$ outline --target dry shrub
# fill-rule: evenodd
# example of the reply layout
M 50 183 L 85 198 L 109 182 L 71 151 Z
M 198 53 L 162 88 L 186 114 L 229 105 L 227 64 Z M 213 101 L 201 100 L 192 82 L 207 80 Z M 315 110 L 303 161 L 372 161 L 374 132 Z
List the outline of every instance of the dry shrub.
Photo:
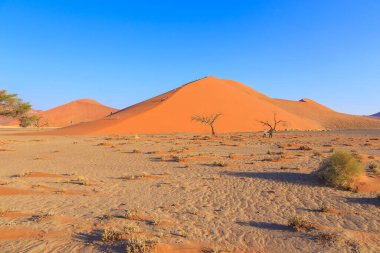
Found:
M 317 240 L 323 243 L 325 243 L 329 245 L 335 244 L 344 241 L 343 237 L 339 233 L 333 232 L 320 232 L 317 236 Z
M 380 168 L 377 163 L 373 162 L 371 162 L 368 164 L 368 168 L 373 172 L 380 175 Z
M 103 233 L 102 236 L 102 241 L 106 242 L 110 242 L 120 240 L 123 234 L 122 232 L 117 230 L 113 228 L 106 228 Z
M 139 238 L 128 238 L 125 243 L 125 247 L 126 253 L 148 253 L 153 252 L 154 248 L 157 243 L 157 242 L 151 240 L 147 240 Z
M 354 182 L 355 178 L 364 173 L 364 168 L 360 161 L 358 161 L 352 153 L 347 151 L 341 150 L 337 150 L 330 157 L 325 159 L 321 164 L 317 174 L 325 183 L 332 186 L 346 189 L 350 189 L 351 184 Z
M 310 222 L 303 216 L 292 216 L 288 221 L 288 226 L 292 228 L 297 231 L 305 231 L 309 229 L 310 227 Z
M 212 166 L 217 167 L 225 167 L 228 165 L 223 161 L 216 161 L 212 163 Z

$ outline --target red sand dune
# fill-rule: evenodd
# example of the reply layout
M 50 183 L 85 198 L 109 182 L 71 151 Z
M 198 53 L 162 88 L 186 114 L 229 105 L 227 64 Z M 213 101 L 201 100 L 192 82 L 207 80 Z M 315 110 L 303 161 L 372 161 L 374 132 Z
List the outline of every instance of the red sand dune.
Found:
M 263 130 L 263 125 L 257 121 L 271 121 L 275 111 L 278 118 L 286 121 L 286 125 L 281 125 L 277 129 L 297 129 L 301 130 L 322 129 L 367 128 L 380 128 L 380 121 L 371 118 L 338 113 L 306 98 L 299 101 L 292 101 L 270 98 L 241 83 L 230 80 L 221 79 L 211 76 L 189 83 L 171 91 L 121 110 L 112 116 L 98 120 L 48 132 L 52 134 L 70 134 L 74 135 L 91 134 L 119 134 L 142 133 L 165 133 L 188 132 L 209 132 L 209 127 L 199 124 L 191 119 L 193 115 L 200 114 L 222 113 L 223 115 L 215 122 L 216 132 L 242 132 L 256 130 Z
M 116 112 L 118 110 L 101 104 L 94 100 L 88 99 L 81 99 L 44 111 L 37 111 L 33 110 L 32 114 L 36 114 L 41 116 L 40 126 L 47 127 L 62 127 L 69 126 L 72 124 L 77 124 L 82 122 L 86 122 L 95 120 L 100 119 L 108 115 L 112 112 Z M 0 118 L 0 125 L 9 126 L 19 126 L 19 121 L 14 119 L 4 118 Z
M 46 111 L 41 112 L 41 124 L 46 126 L 46 124 L 50 127 L 61 127 L 68 126 L 72 124 L 77 124 L 82 122 L 86 122 L 96 120 L 104 117 L 112 112 L 116 112 L 118 110 L 106 106 L 101 104 L 96 101 L 89 99 L 80 99 L 51 109 Z

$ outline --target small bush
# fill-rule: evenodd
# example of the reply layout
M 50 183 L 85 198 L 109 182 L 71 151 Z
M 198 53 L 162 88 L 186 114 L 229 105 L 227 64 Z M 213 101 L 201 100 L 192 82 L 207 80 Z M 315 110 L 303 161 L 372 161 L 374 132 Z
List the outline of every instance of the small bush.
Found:
M 380 167 L 375 162 L 371 162 L 368 164 L 368 168 L 372 171 L 377 174 L 380 174 Z
M 151 222 L 152 225 L 156 226 L 160 225 L 161 221 L 160 219 L 156 218 L 154 218 Z
M 140 231 L 140 227 L 136 224 L 129 224 L 123 227 L 123 231 L 125 234 L 129 234 L 138 232 Z
M 334 232 L 320 232 L 317 236 L 317 240 L 323 243 L 325 243 L 329 245 L 335 244 L 342 241 L 343 240 L 342 236 L 338 233 Z
M 350 189 L 351 184 L 353 183 L 356 177 L 364 173 L 364 168 L 362 164 L 355 158 L 353 154 L 347 151 L 341 150 L 336 150 L 332 155 L 332 156 L 326 159 L 322 162 L 318 171 L 317 170 L 317 175 L 324 181 L 329 185 L 336 187 L 341 187 L 346 189 Z
M 139 238 L 130 238 L 126 240 L 125 248 L 126 252 L 127 253 L 148 253 L 152 252 L 156 244 L 156 242 L 154 241 L 141 239 Z
M 89 186 L 90 184 L 90 180 L 87 178 L 83 176 L 78 176 L 77 179 L 78 184 L 85 185 L 85 186 Z
M 184 156 L 171 156 L 172 160 L 176 162 L 184 162 L 186 159 L 186 157 Z
M 123 234 L 121 231 L 116 230 L 112 228 L 106 228 L 103 233 L 102 236 L 102 241 L 106 242 L 110 242 L 120 240 Z
M 227 165 L 225 162 L 221 161 L 215 161 L 212 165 L 216 167 L 226 167 Z
M 293 216 L 295 217 L 291 217 L 288 222 L 288 226 L 292 228 L 297 231 L 304 231 L 310 228 L 310 224 L 306 218 L 302 216 Z
M 124 215 L 124 217 L 128 219 L 132 218 L 135 214 L 135 213 L 130 210 L 125 210 Z

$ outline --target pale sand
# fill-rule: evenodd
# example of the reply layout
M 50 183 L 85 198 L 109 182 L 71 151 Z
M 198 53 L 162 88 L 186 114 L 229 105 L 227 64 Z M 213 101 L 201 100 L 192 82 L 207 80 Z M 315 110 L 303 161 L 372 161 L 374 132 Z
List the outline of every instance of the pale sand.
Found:
M 114 243 L 101 241 L 101 234 L 106 227 L 120 228 L 131 223 L 138 225 L 142 231 L 137 235 L 149 238 L 158 238 L 163 244 L 158 252 L 200 252 L 196 247 L 211 248 L 216 247 L 220 250 L 237 250 L 249 252 L 356 252 L 380 252 L 380 204 L 376 193 L 356 193 L 326 187 L 311 174 L 323 158 L 330 155 L 330 148 L 340 148 L 359 151 L 365 162 L 380 160 L 380 130 L 357 131 L 315 132 L 285 132 L 276 134 L 272 140 L 261 138 L 261 134 L 226 134 L 211 139 L 207 136 L 179 135 L 105 136 L 18 136 L 0 135 L 0 208 L 4 212 L 0 220 L 0 252 L 123 252 L 123 240 Z M 314 230 L 297 233 L 287 226 L 288 219 L 296 214 L 303 215 L 313 224 Z M 336 231 L 340 233 L 340 241 L 332 244 L 318 240 L 318 233 Z M 134 179 L 121 179 L 127 175 L 141 175 L 145 171 L 147 177 Z M 328 212 L 318 211 L 325 202 L 334 210 Z M 131 210 L 135 214 L 129 219 L 121 217 L 126 210 Z M 1 133 L 18 133 L 17 129 L 0 129 Z M 213 162 L 226 162 L 226 167 L 212 166 Z M 312 150 L 298 150 L 301 145 L 308 145 Z M 162 222 L 158 225 L 151 225 L 154 218 Z M 87 180 L 88 185 L 81 185 L 82 180 Z M 261 161 L 268 158 L 276 158 L 271 161 Z M 22 177 L 11 177 L 20 173 Z

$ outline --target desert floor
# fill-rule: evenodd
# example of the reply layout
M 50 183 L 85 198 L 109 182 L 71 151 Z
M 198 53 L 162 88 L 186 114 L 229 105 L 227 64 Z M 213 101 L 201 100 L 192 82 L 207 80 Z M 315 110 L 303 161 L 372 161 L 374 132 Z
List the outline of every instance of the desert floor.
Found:
M 319 132 L 280 132 L 275 134 L 273 139 L 262 138 L 261 133 L 225 134 L 212 138 L 208 136 L 191 134 L 103 136 L 27 136 L 7 135 L 19 130 L 2 128 L 0 134 L 0 252 L 124 252 L 126 238 L 137 237 L 159 241 L 157 252 L 203 252 L 261 252 L 380 252 L 380 200 L 376 193 L 345 191 L 324 186 L 313 173 L 325 157 L 329 156 L 334 148 L 354 150 L 362 157 L 365 164 L 372 162 L 380 163 L 380 130 Z M 304 230 L 296 231 L 288 226 L 289 219 L 297 215 L 306 219 L 308 225 Z M 102 241 L 102 233 L 112 230 L 124 231 L 118 240 Z M 372 179 L 377 176 L 368 171 Z

